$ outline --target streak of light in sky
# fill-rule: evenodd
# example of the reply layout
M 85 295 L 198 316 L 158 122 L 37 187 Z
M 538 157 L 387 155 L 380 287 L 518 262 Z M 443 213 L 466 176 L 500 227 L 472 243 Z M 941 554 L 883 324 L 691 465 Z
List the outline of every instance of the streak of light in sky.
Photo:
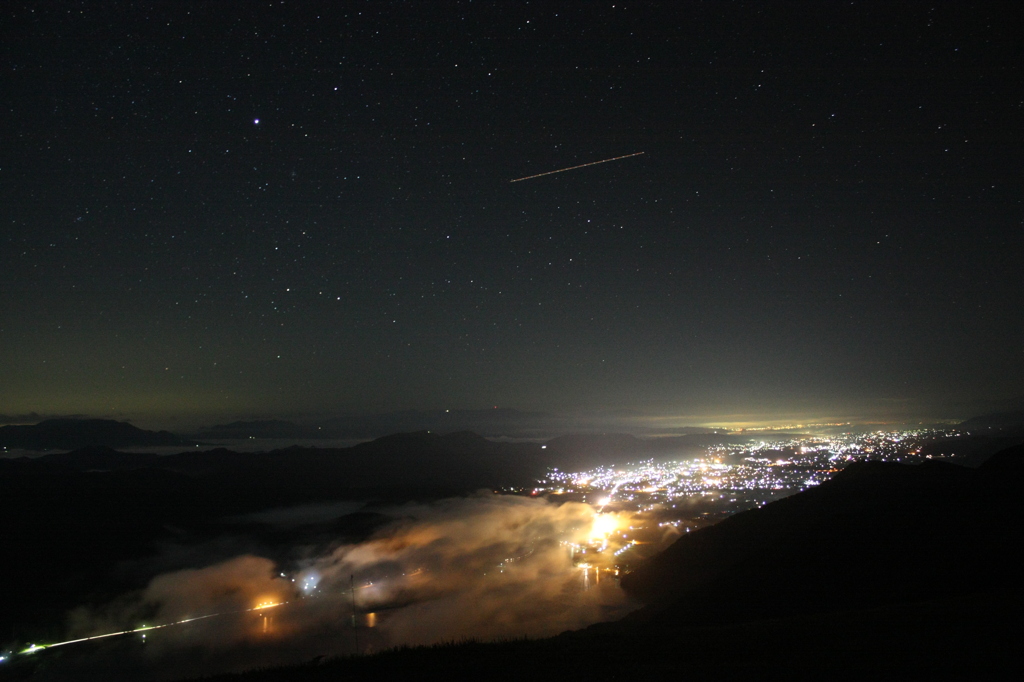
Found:
M 630 154 L 611 158 L 587 163 L 528 176 L 511 180 L 512 183 L 523 181 L 548 175 L 577 169 L 589 166 L 601 164 L 644 154 L 644 152 L 637 152 Z

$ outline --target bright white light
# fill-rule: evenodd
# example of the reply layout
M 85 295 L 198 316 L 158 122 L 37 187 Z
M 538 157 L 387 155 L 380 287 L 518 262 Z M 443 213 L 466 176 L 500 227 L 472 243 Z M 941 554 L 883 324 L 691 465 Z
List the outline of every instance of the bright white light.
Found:
M 314 571 L 310 571 L 302 574 L 300 577 L 303 591 L 308 593 L 316 588 L 321 578 L 319 574 Z

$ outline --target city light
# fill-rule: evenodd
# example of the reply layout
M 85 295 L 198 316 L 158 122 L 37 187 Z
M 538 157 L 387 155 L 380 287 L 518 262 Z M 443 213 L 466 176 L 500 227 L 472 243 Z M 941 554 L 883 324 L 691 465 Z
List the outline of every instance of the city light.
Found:
M 849 433 L 829 437 L 806 435 L 776 441 L 764 439 L 764 432 L 744 444 L 714 445 L 695 458 L 663 461 L 645 460 L 575 472 L 552 469 L 530 492 L 535 496 L 550 496 L 554 499 L 589 501 L 596 509 L 588 544 L 565 543 L 578 567 L 588 570 L 606 564 L 605 570 L 628 569 L 638 561 L 660 550 L 679 535 L 713 524 L 736 512 L 762 507 L 773 501 L 822 484 L 851 462 L 877 460 L 913 464 L 933 458 L 923 453 L 923 445 L 938 438 L 954 438 L 963 434 L 955 430 L 914 430 L 855 434 Z

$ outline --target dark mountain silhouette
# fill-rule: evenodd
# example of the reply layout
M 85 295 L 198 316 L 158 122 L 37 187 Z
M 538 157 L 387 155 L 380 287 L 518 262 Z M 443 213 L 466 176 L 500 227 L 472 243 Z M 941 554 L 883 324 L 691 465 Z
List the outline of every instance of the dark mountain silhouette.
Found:
M 1009 411 L 993 413 L 974 417 L 963 422 L 958 425 L 962 429 L 970 431 L 985 430 L 1011 430 L 1024 433 L 1024 410 Z
M 150 454 L 122 452 L 106 446 L 95 445 L 64 453 L 54 453 L 45 457 L 46 466 L 56 468 L 83 472 L 94 471 L 127 470 L 158 467 L 160 460 L 158 455 Z
M 34 412 L 19 414 L 0 414 L 0 424 L 8 425 L 13 424 L 36 423 L 47 418 L 47 417 Z M 66 418 L 81 418 L 80 415 L 60 415 Z
M 1021 606 L 1020 594 L 997 593 L 966 599 L 951 599 L 704 628 L 637 628 L 623 631 L 567 633 L 554 638 L 487 643 L 472 642 L 401 648 L 374 655 L 336 659 L 318 658 L 303 665 L 205 677 L 206 682 L 332 682 L 339 680 L 435 679 L 518 682 L 522 680 L 557 681 L 584 678 L 608 680 L 701 679 L 732 681 L 759 680 L 941 680 L 1008 679 L 1007 670 L 1017 669 L 1019 628 L 1007 627 L 1006 617 Z
M 1004 493 L 1008 490 L 1018 487 L 1024 474 L 1024 444 L 1005 449 L 993 455 L 981 465 L 980 469 L 984 476 L 983 481 L 996 488 L 996 492 Z
M 1024 442 L 1024 410 L 1018 409 L 990 413 L 974 417 L 960 423 L 957 428 L 963 433 L 945 438 L 938 438 L 925 443 L 921 448 L 921 455 L 943 457 L 955 452 L 959 463 L 971 467 L 976 467 L 993 455 L 1002 450 Z M 1007 404 L 1020 404 L 1020 399 L 1007 401 Z
M 32 425 L 11 425 L 0 427 L 0 447 L 34 450 L 56 449 L 69 450 L 91 446 L 104 446 L 114 448 L 158 446 L 187 446 L 193 443 L 166 431 L 154 432 L 140 429 L 126 422 L 100 419 L 51 419 Z
M 1024 442 L 1024 430 L 1015 435 L 1013 431 L 979 430 L 967 434 L 933 439 L 921 445 L 920 455 L 944 458 L 955 454 L 957 463 L 970 467 L 977 467 L 990 458 L 996 453 Z
M 425 431 L 393 435 L 347 448 L 317 448 L 296 446 L 264 452 L 240 453 L 224 448 L 208 450 L 189 450 L 169 455 L 159 455 L 120 452 L 103 446 L 94 446 L 36 458 L 0 459 L 0 472 L 30 471 L 36 474 L 155 468 L 195 476 L 233 488 L 243 485 L 259 485 L 284 489 L 299 482 L 309 494 L 319 491 L 331 498 L 339 488 L 395 486 L 440 486 L 454 493 L 479 487 L 527 484 L 544 474 L 544 452 L 539 445 L 531 443 L 496 443 L 469 431 L 443 435 Z

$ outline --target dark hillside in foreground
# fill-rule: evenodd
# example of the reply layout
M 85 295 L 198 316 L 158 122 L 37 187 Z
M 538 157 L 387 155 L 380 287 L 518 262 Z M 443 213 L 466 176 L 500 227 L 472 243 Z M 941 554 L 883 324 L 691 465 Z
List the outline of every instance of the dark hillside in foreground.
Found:
M 203 678 L 209 682 L 313 682 L 406 679 L 435 679 L 497 681 L 598 679 L 603 680 L 705 679 L 718 681 L 749 680 L 818 680 L 1004 679 L 1007 670 L 1017 669 L 1020 626 L 1013 623 L 1024 601 L 1020 592 L 987 592 L 963 597 L 726 625 L 682 628 L 642 627 L 625 631 L 568 633 L 555 638 L 497 643 L 468 643 L 401 649 L 364 657 L 329 660 L 291 667 Z
M 683 538 L 622 581 L 623 589 L 650 604 L 630 619 L 689 625 L 822 611 L 963 593 L 986 587 L 1011 585 L 1020 575 L 1010 549 L 1024 541 L 1024 513 L 1019 504 L 1024 445 L 997 454 L 977 470 L 936 462 L 915 466 L 876 462 L 855 463 L 818 487 L 731 518 Z

